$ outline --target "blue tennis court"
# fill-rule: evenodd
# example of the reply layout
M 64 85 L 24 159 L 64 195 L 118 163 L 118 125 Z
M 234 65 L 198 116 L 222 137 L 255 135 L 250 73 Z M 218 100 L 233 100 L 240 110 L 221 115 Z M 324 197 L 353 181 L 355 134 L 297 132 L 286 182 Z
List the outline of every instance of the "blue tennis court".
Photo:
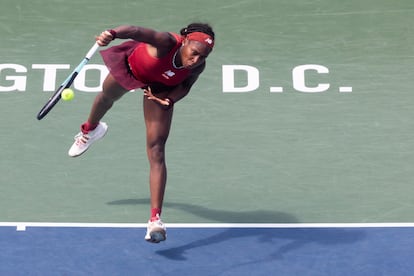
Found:
M 145 242 L 142 237 L 145 229 L 140 225 L 118 225 L 114 227 L 102 225 L 63 225 L 47 226 L 41 224 L 34 227 L 29 226 L 24 230 L 16 231 L 15 227 L 1 227 L 1 275 L 195 275 L 377 275 L 411 275 L 414 265 L 411 260 L 414 252 L 414 234 L 412 225 L 320 225 L 239 225 L 172 225 L 168 232 L 169 238 L 165 243 L 156 245 Z

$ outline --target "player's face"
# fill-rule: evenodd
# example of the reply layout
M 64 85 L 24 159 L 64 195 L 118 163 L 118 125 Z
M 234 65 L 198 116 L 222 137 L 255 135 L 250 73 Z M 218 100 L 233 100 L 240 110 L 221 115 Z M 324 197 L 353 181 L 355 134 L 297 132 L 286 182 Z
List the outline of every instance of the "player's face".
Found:
M 183 66 L 188 69 L 191 69 L 203 63 L 211 51 L 211 49 L 206 45 L 197 41 L 189 40 L 186 39 L 183 43 L 183 46 L 181 50 L 181 61 Z

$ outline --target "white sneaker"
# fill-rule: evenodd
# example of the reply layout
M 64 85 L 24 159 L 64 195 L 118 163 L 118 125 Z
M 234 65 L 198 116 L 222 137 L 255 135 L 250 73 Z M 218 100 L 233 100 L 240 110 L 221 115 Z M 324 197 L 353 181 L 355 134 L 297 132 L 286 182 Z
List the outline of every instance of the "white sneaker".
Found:
M 68 152 L 68 155 L 72 157 L 76 157 L 80 155 L 86 151 L 92 143 L 100 139 L 105 136 L 106 133 L 108 128 L 107 124 L 103 122 L 100 122 L 96 128 L 94 130 L 90 131 L 86 134 L 82 132 L 80 132 L 74 137 L 75 141 L 71 147 Z
M 145 238 L 146 241 L 154 243 L 158 243 L 162 241 L 166 240 L 166 228 L 162 221 L 161 220 L 157 214 L 157 220 L 151 221 L 148 222 L 147 231 Z

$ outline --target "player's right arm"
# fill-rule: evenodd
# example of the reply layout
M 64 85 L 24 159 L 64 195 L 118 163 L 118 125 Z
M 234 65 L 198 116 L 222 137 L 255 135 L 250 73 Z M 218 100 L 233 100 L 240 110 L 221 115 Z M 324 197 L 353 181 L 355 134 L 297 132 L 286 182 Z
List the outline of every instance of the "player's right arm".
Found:
M 162 50 L 167 49 L 167 51 L 173 47 L 176 42 L 174 37 L 170 33 L 166 32 L 159 32 L 155 30 L 148 28 L 138 26 L 126 25 L 122 25 L 110 30 L 103 31 L 100 35 L 96 37 L 97 43 L 101 46 L 107 46 L 114 38 L 125 39 L 131 39 L 149 44 L 158 49 Z

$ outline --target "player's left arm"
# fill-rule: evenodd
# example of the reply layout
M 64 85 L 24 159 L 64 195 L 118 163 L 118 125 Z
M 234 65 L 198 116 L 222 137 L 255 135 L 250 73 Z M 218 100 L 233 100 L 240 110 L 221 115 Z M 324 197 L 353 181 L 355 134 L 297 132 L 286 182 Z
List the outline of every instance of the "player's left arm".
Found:
M 193 85 L 197 80 L 200 74 L 204 71 L 205 63 L 195 67 L 189 77 L 176 87 L 168 93 L 167 98 L 158 98 L 152 94 L 150 87 L 144 90 L 144 95 L 146 95 L 148 99 L 156 101 L 167 108 L 172 106 L 172 105 L 180 100 L 186 96 L 190 91 Z

